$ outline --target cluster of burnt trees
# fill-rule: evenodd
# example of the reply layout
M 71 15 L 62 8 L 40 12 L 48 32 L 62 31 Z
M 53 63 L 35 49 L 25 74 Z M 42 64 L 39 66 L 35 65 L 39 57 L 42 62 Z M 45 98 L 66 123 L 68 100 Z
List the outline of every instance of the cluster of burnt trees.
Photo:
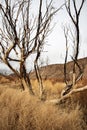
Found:
M 0 31 L 0 61 L 4 63 L 17 75 L 21 82 L 21 86 L 23 90 L 27 90 L 31 93 L 30 94 L 34 95 L 31 82 L 30 80 L 30 76 L 27 72 L 27 66 L 26 62 L 31 55 L 34 55 L 35 59 L 34 60 L 34 66 L 36 74 L 37 79 L 39 83 L 40 91 L 40 96 L 41 98 L 44 93 L 44 92 L 42 80 L 39 69 L 38 60 L 40 57 L 41 53 L 42 53 L 46 38 L 47 37 L 50 30 L 50 25 L 52 21 L 54 15 L 62 8 L 66 8 L 66 10 L 73 24 L 75 30 L 74 34 L 71 29 L 67 27 L 64 27 L 64 33 L 66 41 L 66 52 L 64 68 L 65 81 L 67 88 L 69 88 L 68 81 L 67 83 L 66 76 L 66 67 L 68 52 L 68 39 L 70 33 L 73 39 L 72 41 L 75 45 L 75 49 L 73 57 L 72 55 L 73 65 L 73 81 L 70 87 L 73 87 L 78 79 L 76 76 L 76 67 L 77 65 L 79 69 L 79 73 L 78 77 L 81 77 L 82 71 L 77 61 L 78 59 L 80 39 L 80 35 L 79 20 L 81 11 L 85 2 L 85 0 L 81 0 L 80 5 L 81 6 L 77 7 L 77 1 L 75 0 L 70 0 L 66 1 L 58 8 L 57 9 L 53 7 L 53 0 L 47 1 L 39 0 L 39 5 L 37 11 L 36 16 L 32 14 L 32 8 L 31 10 L 32 0 L 3 0 L 0 4 L 0 24 L 1 22 Z M 12 63 L 10 62 L 17 63 L 19 66 L 19 70 L 16 70 Z M 74 10 L 74 15 L 72 12 L 72 5 Z M 15 56 L 13 58 L 12 52 Z M 43 5 L 44 2 L 44 6 Z M 44 11 L 43 10 L 44 7 Z

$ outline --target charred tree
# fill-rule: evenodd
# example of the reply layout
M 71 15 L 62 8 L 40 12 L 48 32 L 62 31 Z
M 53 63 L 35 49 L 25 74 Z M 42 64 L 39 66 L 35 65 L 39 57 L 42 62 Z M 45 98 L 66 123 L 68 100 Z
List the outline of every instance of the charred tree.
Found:
M 75 40 L 74 38 L 75 44 L 75 50 L 73 60 L 74 61 L 73 68 L 73 87 L 75 85 L 76 81 L 76 69 L 79 52 L 80 42 L 80 29 L 79 24 L 80 14 L 82 10 L 83 6 L 85 2 L 85 0 L 81 0 L 80 5 L 81 6 L 77 7 L 77 2 L 74 0 L 68 0 L 66 3 L 66 9 L 69 16 L 70 17 L 75 29 Z M 73 14 L 72 7 L 73 6 L 74 13 Z
M 33 55 L 37 57 L 34 58 L 37 59 L 35 64 L 36 64 L 37 67 L 38 55 L 38 50 L 42 51 L 41 50 L 41 48 L 44 46 L 45 40 L 50 30 L 50 24 L 54 15 L 60 10 L 62 6 L 61 7 L 57 9 L 53 8 L 53 0 L 47 1 L 44 6 L 45 6 L 45 9 L 43 13 L 42 8 L 44 8 L 42 4 L 43 2 L 43 0 L 39 0 L 38 12 L 37 13 L 32 12 L 31 8 L 33 8 L 32 5 L 32 0 L 20 0 L 22 1 L 16 0 L 1 0 L 0 3 L 0 18 L 1 22 L 0 27 L 0 61 L 6 64 L 14 74 L 16 74 L 20 80 L 22 85 L 21 85 L 23 90 L 30 90 L 28 91 L 32 94 L 34 94 L 29 74 L 27 74 L 27 66 L 26 62 L 27 62 L 29 57 Z M 14 64 L 18 64 L 18 71 L 15 67 Z

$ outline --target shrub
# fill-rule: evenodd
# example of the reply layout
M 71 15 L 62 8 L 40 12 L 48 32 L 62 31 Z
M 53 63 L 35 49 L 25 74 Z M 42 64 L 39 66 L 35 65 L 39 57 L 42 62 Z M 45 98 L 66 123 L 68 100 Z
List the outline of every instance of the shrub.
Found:
M 81 109 L 78 104 L 74 107 L 72 109 L 68 109 L 68 107 L 62 108 L 59 106 L 57 106 L 45 103 L 46 102 L 42 102 L 35 96 L 30 96 L 28 92 L 22 92 L 19 90 L 8 88 L 4 91 L 3 90 L 0 96 L 0 130 L 83 130 L 83 126 L 84 128 L 84 130 L 87 130 L 86 125 L 83 119 L 83 113 Z

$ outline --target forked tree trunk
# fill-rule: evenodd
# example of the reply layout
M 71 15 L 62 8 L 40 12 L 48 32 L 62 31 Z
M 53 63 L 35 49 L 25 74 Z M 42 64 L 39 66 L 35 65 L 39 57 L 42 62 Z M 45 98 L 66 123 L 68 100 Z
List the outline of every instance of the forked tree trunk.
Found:
M 45 100 L 43 99 L 44 97 L 44 92 L 42 79 L 39 68 L 37 62 L 35 62 L 34 66 L 36 75 L 39 85 L 40 98 L 41 100 Z
M 34 94 L 31 83 L 29 76 L 26 76 L 26 81 L 28 86 L 29 92 L 30 90 L 30 94 L 34 95 Z
M 20 66 L 20 70 L 21 74 L 20 72 L 21 78 L 21 82 L 23 90 L 28 91 L 29 91 L 30 94 L 34 95 L 34 94 L 30 80 L 30 78 L 29 78 L 27 73 L 26 70 L 24 62 L 21 62 Z
M 28 82 L 30 81 L 25 80 L 27 79 L 21 78 L 21 82 L 23 90 L 26 91 L 30 91 L 28 92 L 32 95 L 34 95 L 33 89 L 32 88 L 31 83 Z
M 21 81 L 21 83 L 23 90 L 28 91 L 29 90 L 26 82 L 24 78 L 22 78 Z

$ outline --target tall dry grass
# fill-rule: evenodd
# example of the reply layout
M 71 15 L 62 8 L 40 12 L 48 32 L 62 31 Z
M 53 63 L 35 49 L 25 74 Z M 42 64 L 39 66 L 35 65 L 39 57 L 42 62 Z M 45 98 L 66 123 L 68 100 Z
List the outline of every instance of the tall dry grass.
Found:
M 73 107 L 71 109 L 67 107 L 63 108 L 59 106 L 54 106 L 50 104 L 50 105 L 44 102 L 42 102 L 35 96 L 31 96 L 27 93 L 29 92 L 22 92 L 19 90 L 14 89 L 10 88 L 5 89 L 2 87 L 1 86 L 0 90 L 2 90 L 0 94 L 0 130 L 87 130 L 86 124 L 85 123 L 83 119 L 83 113 L 79 105 L 77 103 L 76 107 L 74 104 Z
M 43 87 L 44 85 L 45 92 L 47 96 L 47 99 L 59 98 L 63 89 L 64 89 L 65 85 L 66 84 L 62 82 L 58 82 L 52 83 L 52 81 L 50 80 L 44 80 L 43 83 Z M 37 80 L 31 80 L 33 88 L 34 91 L 37 96 L 39 96 L 39 86 Z

